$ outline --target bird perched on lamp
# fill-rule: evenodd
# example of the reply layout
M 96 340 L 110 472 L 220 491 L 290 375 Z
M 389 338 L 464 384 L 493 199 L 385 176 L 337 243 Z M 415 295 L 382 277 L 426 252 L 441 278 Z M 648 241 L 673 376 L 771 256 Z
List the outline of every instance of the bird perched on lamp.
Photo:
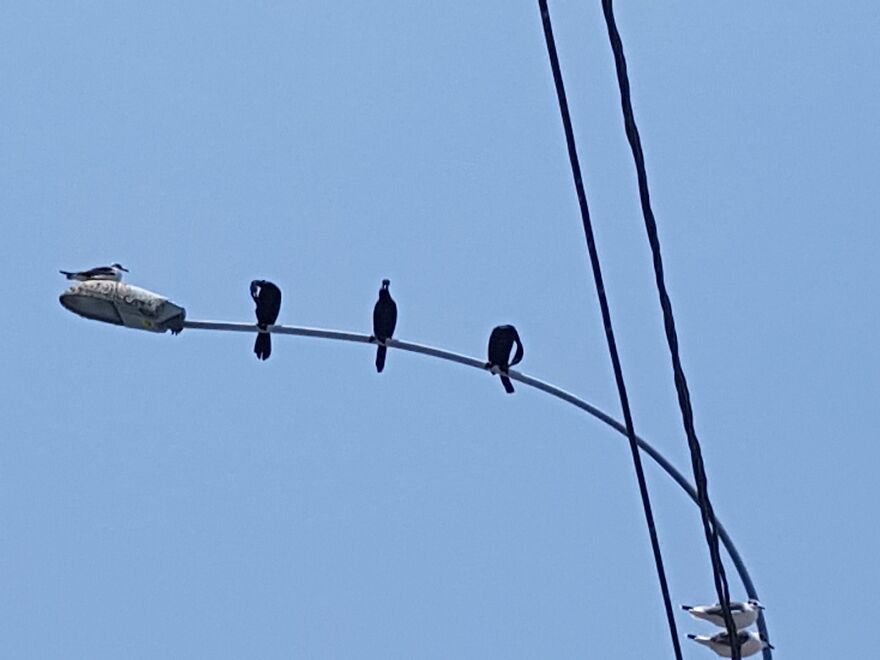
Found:
M 123 272 L 129 271 L 118 263 L 111 264 L 113 265 L 97 267 L 87 270 L 74 272 L 59 270 L 61 274 L 65 275 L 68 280 L 84 281 L 97 279 L 100 280 L 121 281 Z

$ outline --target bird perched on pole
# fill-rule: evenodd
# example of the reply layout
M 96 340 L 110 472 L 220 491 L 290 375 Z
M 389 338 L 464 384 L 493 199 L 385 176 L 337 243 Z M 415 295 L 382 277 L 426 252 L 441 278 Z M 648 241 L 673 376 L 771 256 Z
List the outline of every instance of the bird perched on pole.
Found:
M 756 621 L 759 613 L 764 608 L 758 600 L 750 599 L 744 602 L 730 602 L 730 611 L 737 630 L 741 630 L 749 627 Z M 706 620 L 720 627 L 726 626 L 720 605 L 687 606 L 683 604 L 682 609 L 688 611 L 693 617 Z
M 498 374 L 507 393 L 514 393 L 513 385 L 506 374 L 511 366 L 518 364 L 523 359 L 524 350 L 516 328 L 512 325 L 502 325 L 494 328 L 490 336 L 488 347 L 488 355 L 489 361 L 486 366 L 491 371 Z M 515 355 L 510 361 L 510 353 L 515 342 L 517 347 Z
M 392 337 L 397 321 L 397 307 L 389 292 L 390 280 L 383 279 L 378 298 L 373 311 L 373 337 L 379 345 L 377 351 L 375 364 L 378 372 L 382 372 L 385 364 L 387 349 L 385 342 Z
M 737 635 L 737 642 L 739 646 L 741 657 L 747 657 L 753 655 L 766 648 L 773 650 L 774 648 L 761 633 L 755 632 L 739 631 Z M 728 632 L 720 632 L 712 636 L 688 634 L 689 638 L 713 650 L 719 657 L 732 657 L 732 648 Z
M 281 299 L 281 291 L 274 283 L 264 280 L 253 280 L 250 285 L 251 296 L 256 304 L 256 315 L 259 332 L 255 342 L 254 351 L 258 359 L 265 360 L 271 356 L 271 337 L 267 327 L 276 323 L 280 311 Z
M 85 281 L 90 280 L 100 280 L 121 281 L 122 277 L 122 272 L 127 272 L 129 271 L 118 263 L 114 263 L 109 266 L 96 267 L 91 269 L 77 272 L 63 271 L 58 271 L 62 274 L 69 280 Z

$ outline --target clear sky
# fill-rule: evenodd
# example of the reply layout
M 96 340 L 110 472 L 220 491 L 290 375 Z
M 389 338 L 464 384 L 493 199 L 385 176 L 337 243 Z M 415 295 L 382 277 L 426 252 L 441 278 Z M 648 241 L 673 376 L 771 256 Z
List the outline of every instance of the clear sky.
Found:
M 9 658 L 671 658 L 672 654 L 628 449 L 623 438 L 571 407 L 525 387 L 506 397 L 497 379 L 459 366 L 392 350 L 384 374 L 375 374 L 371 347 L 279 336 L 269 362 L 255 360 L 252 337 L 188 330 L 176 338 L 106 326 L 70 315 L 57 302 L 66 284 L 57 272 L 119 261 L 131 269 L 129 281 L 171 297 L 194 319 L 253 321 L 249 280 L 267 277 L 283 287 L 283 323 L 367 332 L 379 282 L 389 276 L 400 310 L 398 337 L 481 357 L 494 324 L 516 323 L 525 344 L 524 371 L 567 388 L 619 418 L 536 2 L 387 0 L 383 2 L 6 3 L 0 24 L 0 198 L 3 316 L 0 376 L 0 640 Z M 748 2 L 618 2 L 618 13 L 713 502 L 753 573 L 779 658 L 867 658 L 880 581 L 878 391 L 878 197 L 880 10 L 875 2 Z M 688 463 L 599 0 L 557 0 L 551 4 L 603 264 L 638 431 L 685 471 Z M 675 604 L 715 599 L 697 508 L 652 465 L 648 476 Z M 712 630 L 677 611 L 681 634 Z M 686 658 L 713 657 L 684 639 Z M 744 592 L 730 569 L 734 596 Z

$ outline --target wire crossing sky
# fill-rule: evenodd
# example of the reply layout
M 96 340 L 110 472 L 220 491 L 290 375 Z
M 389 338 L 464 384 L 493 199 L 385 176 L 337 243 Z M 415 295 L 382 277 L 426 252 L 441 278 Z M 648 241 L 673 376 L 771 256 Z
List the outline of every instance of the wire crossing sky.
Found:
M 607 345 L 612 365 L 638 485 L 649 534 L 675 657 L 680 660 L 682 656 L 663 560 L 649 494 L 638 448 L 632 415 L 613 328 L 611 315 L 606 293 L 579 162 L 573 130 L 548 7 L 546 0 L 538 0 L 549 57 L 566 138 L 567 148 L 586 240 L 593 278 L 600 307 Z
M 623 45 L 616 23 L 612 0 L 602 0 L 602 7 L 614 56 L 626 132 L 637 171 L 639 195 L 652 255 L 658 292 L 673 369 L 675 385 L 691 456 L 703 524 L 709 549 L 717 595 L 731 647 L 731 657 L 737 660 L 741 657 L 740 647 L 732 641 L 737 639 L 737 629 L 730 610 L 730 593 L 720 552 L 719 537 L 715 524 L 715 518 L 708 492 L 708 486 L 700 443 L 696 434 L 689 390 L 681 361 L 673 310 L 665 282 L 661 250 L 656 222 L 651 205 L 644 156 L 632 105 L 630 88 Z M 763 652 L 766 658 L 772 657 L 772 651 L 768 648 Z M 762 632 L 767 633 L 761 621 Z

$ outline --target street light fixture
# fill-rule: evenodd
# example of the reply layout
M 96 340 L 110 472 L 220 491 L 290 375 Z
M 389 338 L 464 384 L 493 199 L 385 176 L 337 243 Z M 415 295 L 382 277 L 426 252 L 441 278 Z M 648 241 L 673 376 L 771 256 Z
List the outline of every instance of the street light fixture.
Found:
M 175 335 L 184 328 L 185 309 L 173 303 L 163 296 L 130 284 L 104 279 L 91 279 L 75 283 L 60 296 L 60 303 L 71 312 L 90 319 L 131 328 L 160 333 L 170 330 Z

